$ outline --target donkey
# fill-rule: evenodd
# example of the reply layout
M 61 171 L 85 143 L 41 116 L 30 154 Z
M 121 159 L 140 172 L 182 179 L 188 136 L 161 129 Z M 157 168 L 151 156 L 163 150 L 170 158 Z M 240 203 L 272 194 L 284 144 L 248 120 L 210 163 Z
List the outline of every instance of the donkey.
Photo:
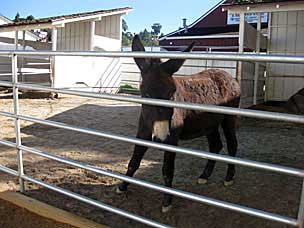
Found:
M 181 59 L 171 59 L 162 63 L 160 59 L 142 58 L 135 58 L 135 61 L 141 72 L 142 80 L 140 91 L 142 97 L 194 103 L 219 105 L 233 107 L 239 107 L 240 95 L 240 86 L 226 71 L 214 69 L 212 70 L 206 70 L 190 76 L 178 77 L 173 75 L 183 64 L 185 60 Z M 227 115 L 209 113 L 198 111 L 154 106 L 150 105 L 142 105 L 138 127 L 137 138 L 174 145 L 178 144 L 179 139 L 184 140 L 191 139 L 205 135 L 207 136 L 210 152 L 219 153 L 223 146 L 221 140 L 219 132 L 219 126 L 221 125 L 227 141 L 228 152 L 230 156 L 235 156 L 237 151 L 236 124 L 236 117 Z M 174 174 L 174 164 L 176 153 L 165 151 L 162 172 L 165 186 L 172 187 L 172 183 Z M 128 166 L 126 176 L 133 176 L 138 168 L 143 157 L 148 148 L 144 146 L 135 145 L 134 152 Z M 209 159 L 203 172 L 198 179 L 198 184 L 205 184 L 212 173 L 216 162 Z M 226 178 L 224 182 L 227 186 L 232 184 L 235 172 L 235 168 L 233 164 L 228 164 L 228 168 Z M 172 200 L 172 195 L 164 193 L 162 212 L 167 212 L 171 208 Z M 138 36 L 135 36 L 132 43 L 132 51 L 144 51 L 145 50 Z M 127 191 L 128 183 L 123 181 L 117 188 L 117 192 L 120 193 Z M 193 43 L 183 52 L 188 52 L 192 50 L 194 43 Z
M 303 115 L 304 113 L 304 88 L 303 88 L 300 90 L 289 98 L 289 99 L 286 103 L 285 108 L 287 111 L 292 113 L 295 114 Z

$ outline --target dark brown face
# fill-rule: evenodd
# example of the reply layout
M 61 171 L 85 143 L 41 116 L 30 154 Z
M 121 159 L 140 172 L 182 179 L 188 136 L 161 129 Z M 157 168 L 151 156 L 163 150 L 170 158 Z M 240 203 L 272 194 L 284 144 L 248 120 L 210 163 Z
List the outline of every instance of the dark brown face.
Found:
M 176 88 L 172 75 L 181 67 L 185 60 L 181 59 L 171 59 L 166 62 L 162 63 L 159 59 L 139 58 L 135 58 L 135 61 L 141 72 L 142 80 L 141 86 L 140 88 L 142 97 L 149 98 L 167 100 L 174 100 Z M 142 105 L 142 115 L 145 121 L 152 129 L 152 140 L 163 142 L 167 141 L 170 134 L 170 130 L 171 122 L 173 114 L 173 108 L 162 107 L 158 106 L 146 105 Z M 144 48 L 137 35 L 133 38 L 132 49 L 134 51 L 144 51 Z M 192 49 L 193 45 L 190 46 L 189 51 Z
M 141 93 L 142 97 L 166 100 L 173 100 L 176 88 L 172 77 L 169 77 L 162 71 L 160 66 L 152 67 L 150 72 L 142 72 L 143 79 L 141 85 Z M 152 128 L 153 140 L 158 141 L 166 141 L 170 131 L 171 121 L 173 113 L 173 108 L 162 107 L 160 106 L 142 105 L 142 114 L 146 122 L 149 122 L 149 124 Z

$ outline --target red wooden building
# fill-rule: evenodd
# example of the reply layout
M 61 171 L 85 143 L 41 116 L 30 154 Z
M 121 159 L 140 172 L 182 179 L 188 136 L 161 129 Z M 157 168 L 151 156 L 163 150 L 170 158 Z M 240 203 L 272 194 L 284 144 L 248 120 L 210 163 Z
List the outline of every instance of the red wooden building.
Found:
M 195 21 L 191 25 L 186 25 L 186 21 L 184 18 L 183 28 L 170 33 L 164 36 L 159 39 L 160 45 L 170 51 L 176 50 L 180 50 L 192 43 L 194 40 L 196 43 L 196 50 L 205 51 L 238 51 L 239 45 L 239 29 L 238 18 L 231 15 L 228 19 L 227 11 L 222 10 L 223 6 L 221 5 L 226 1 L 220 1 L 219 3 Z M 265 20 L 262 24 L 262 28 L 267 28 L 266 17 Z M 251 24 L 256 28 L 256 24 Z

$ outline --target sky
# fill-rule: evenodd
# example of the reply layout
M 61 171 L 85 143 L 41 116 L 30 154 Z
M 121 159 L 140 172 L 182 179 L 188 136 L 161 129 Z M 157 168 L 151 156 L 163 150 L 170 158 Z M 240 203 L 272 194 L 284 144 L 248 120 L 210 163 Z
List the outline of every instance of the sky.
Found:
M 132 33 L 138 33 L 146 28 L 150 31 L 152 23 L 160 23 L 162 26 L 162 33 L 166 34 L 175 30 L 182 26 L 182 18 L 187 18 L 187 24 L 190 24 L 201 16 L 221 0 L 138 0 L 0 0 L 0 14 L 1 14 L 11 19 L 13 19 L 18 11 L 21 17 L 25 17 L 32 14 L 35 18 L 39 18 L 91 11 L 131 6 L 134 9 L 128 15 L 123 17 L 127 22 L 129 29 Z

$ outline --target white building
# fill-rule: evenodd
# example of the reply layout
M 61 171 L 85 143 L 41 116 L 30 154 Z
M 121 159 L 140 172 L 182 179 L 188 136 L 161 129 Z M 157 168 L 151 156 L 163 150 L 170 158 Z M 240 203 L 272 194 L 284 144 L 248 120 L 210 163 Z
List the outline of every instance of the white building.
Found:
M 249 28 L 246 24 L 244 18 L 245 15 L 254 13 L 258 15 L 268 13 L 267 53 L 279 55 L 304 55 L 304 0 L 283 0 L 277 1 L 275 0 L 261 1 L 254 3 L 245 3 L 241 4 L 233 0 L 226 0 L 223 10 L 227 10 L 229 14 L 239 14 L 241 19 L 240 32 L 240 36 L 239 41 L 240 45 L 239 49 L 242 53 L 244 48 L 250 44 Z M 266 65 L 265 98 L 266 101 L 286 101 L 292 95 L 302 88 L 304 88 L 304 68 L 303 64 L 285 64 L 271 63 Z M 258 78 L 257 86 L 264 84 L 264 78 Z M 251 39 L 251 43 L 255 43 L 256 41 L 254 34 Z
M 97 51 L 101 50 L 110 51 L 117 51 L 121 50 L 122 16 L 131 11 L 130 7 L 89 12 L 60 16 L 32 20 L 5 24 L 0 25 L 0 34 L 14 33 L 15 43 L 20 43 L 26 46 L 30 46 L 37 50 L 53 50 L 76 51 Z M 88 90 L 114 92 L 114 88 L 118 87 L 120 82 L 120 59 L 116 58 L 88 57 L 74 56 L 76 57 L 60 56 L 56 56 L 50 60 L 46 58 L 25 59 L 21 65 L 22 82 L 32 82 L 52 85 L 57 88 L 80 88 Z M 52 29 L 52 44 L 39 42 L 23 41 L 23 31 L 28 30 L 41 29 L 46 28 Z

